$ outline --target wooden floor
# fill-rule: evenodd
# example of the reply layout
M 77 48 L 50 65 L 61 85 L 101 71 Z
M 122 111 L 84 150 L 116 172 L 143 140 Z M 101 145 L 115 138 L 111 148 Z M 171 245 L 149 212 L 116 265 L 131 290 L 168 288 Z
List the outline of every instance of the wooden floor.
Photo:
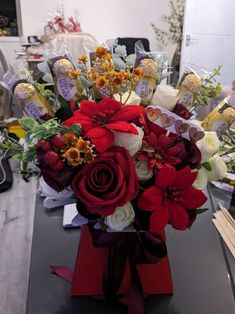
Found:
M 17 172 L 14 168 L 14 186 L 8 191 L 0 193 L 0 314 L 24 314 L 26 309 L 27 292 L 28 284 L 28 278 L 31 249 L 34 216 L 36 195 L 37 183 L 36 179 L 32 179 L 29 183 L 26 183 Z

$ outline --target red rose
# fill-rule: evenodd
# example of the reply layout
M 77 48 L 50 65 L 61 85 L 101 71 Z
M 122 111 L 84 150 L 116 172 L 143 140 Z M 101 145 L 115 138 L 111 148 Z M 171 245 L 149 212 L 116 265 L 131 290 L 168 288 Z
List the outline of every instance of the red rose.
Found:
M 128 201 L 136 197 L 138 193 L 138 180 L 135 171 L 134 163 L 126 149 L 121 147 L 112 147 L 95 158 L 93 162 L 84 166 L 74 178 L 72 182 L 71 186 L 77 198 L 86 208 L 90 213 L 97 213 L 103 216 L 106 216 L 112 214 L 118 206 L 123 206 Z

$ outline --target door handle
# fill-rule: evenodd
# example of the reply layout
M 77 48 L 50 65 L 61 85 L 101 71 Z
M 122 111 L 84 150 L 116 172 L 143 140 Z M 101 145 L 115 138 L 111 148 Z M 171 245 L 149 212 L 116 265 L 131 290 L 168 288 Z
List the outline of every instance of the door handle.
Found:
M 185 46 L 187 47 L 194 43 L 195 43 L 199 40 L 198 39 L 193 37 L 189 34 L 187 34 L 186 37 Z

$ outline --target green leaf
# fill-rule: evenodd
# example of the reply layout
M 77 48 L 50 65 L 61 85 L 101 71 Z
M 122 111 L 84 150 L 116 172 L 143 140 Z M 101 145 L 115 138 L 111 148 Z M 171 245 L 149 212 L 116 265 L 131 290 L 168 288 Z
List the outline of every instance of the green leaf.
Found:
M 20 125 L 26 130 L 31 130 L 36 126 L 38 126 L 38 122 L 31 118 L 27 117 L 25 118 L 23 118 L 19 120 Z
M 78 136 L 79 136 L 81 132 L 81 128 L 80 124 L 73 124 L 70 128 L 75 135 Z
M 208 210 L 210 209 L 208 208 L 200 208 L 198 209 L 197 209 L 196 213 L 199 214 L 201 214 L 207 211 Z
M 202 163 L 201 166 L 203 167 L 208 171 L 212 171 L 212 168 L 209 162 L 204 162 L 206 163 Z
M 15 154 L 14 153 L 13 158 L 19 161 L 22 161 L 23 159 L 23 155 L 21 154 Z

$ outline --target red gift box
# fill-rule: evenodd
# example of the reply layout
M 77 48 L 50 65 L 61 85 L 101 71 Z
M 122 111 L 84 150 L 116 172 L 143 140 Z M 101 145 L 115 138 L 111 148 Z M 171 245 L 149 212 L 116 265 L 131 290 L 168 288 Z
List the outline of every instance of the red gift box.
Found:
M 87 226 L 83 226 L 81 231 L 80 244 L 73 277 L 71 292 L 72 296 L 84 295 L 95 296 L 103 296 L 102 281 L 106 259 L 108 252 L 108 247 L 97 248 L 92 245 L 92 237 Z M 138 264 L 137 268 L 141 281 L 144 293 L 145 294 L 173 294 L 173 288 L 171 275 L 168 257 L 166 256 L 158 262 L 154 264 Z M 118 294 L 127 294 L 130 290 L 130 272 L 128 263 L 127 263 L 124 276 Z

